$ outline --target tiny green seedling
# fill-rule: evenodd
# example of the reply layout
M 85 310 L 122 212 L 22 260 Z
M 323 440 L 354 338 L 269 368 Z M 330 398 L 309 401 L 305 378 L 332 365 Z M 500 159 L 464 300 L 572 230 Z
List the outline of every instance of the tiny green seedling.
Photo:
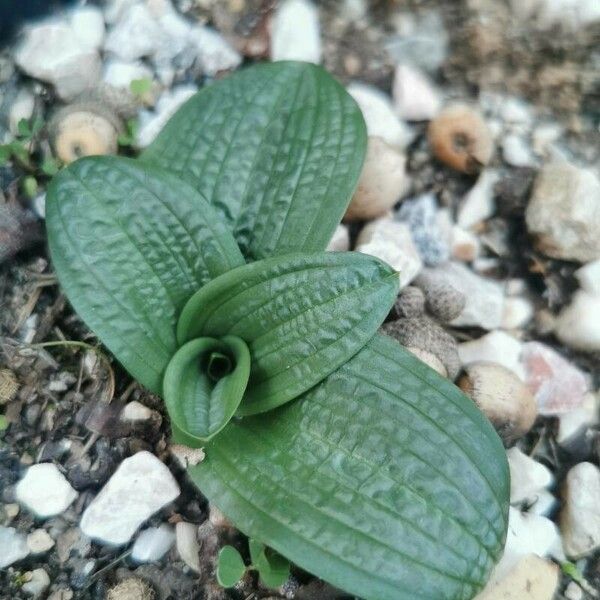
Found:
M 217 579 L 222 586 L 227 588 L 235 586 L 241 579 L 247 571 L 252 570 L 257 571 L 260 580 L 267 588 L 277 588 L 281 586 L 288 580 L 290 573 L 290 563 L 285 558 L 256 540 L 249 539 L 249 547 L 251 564 L 246 566 L 240 553 L 233 547 L 228 545 L 223 547 L 219 553 L 217 568 Z
M 150 78 L 141 78 L 132 80 L 130 84 L 130 89 L 133 95 L 143 100 L 147 95 L 151 92 L 153 83 Z
M 125 131 L 118 135 L 118 142 L 119 146 L 124 147 L 131 147 L 135 145 L 136 138 L 139 128 L 139 124 L 137 119 L 128 119 L 125 124 Z
M 505 543 L 509 500 L 508 469 L 504 447 L 489 422 L 459 389 L 378 330 L 396 300 L 399 274 L 382 261 L 362 253 L 325 251 L 357 185 L 366 149 L 366 128 L 358 106 L 341 85 L 315 64 L 279 62 L 250 67 L 208 86 L 185 103 L 138 159 L 88 156 L 57 173 L 47 192 L 46 221 L 53 265 L 64 290 L 79 315 L 136 380 L 165 401 L 174 443 L 205 449 L 205 459 L 186 471 L 195 484 L 243 533 L 270 546 L 303 569 L 365 600 L 413 600 L 415 596 L 461 600 L 472 597 L 483 586 Z M 252 542 L 252 563 L 267 585 L 276 585 L 287 571 L 287 562 Z M 228 585 L 247 569 L 231 550 L 223 550 L 219 578 Z

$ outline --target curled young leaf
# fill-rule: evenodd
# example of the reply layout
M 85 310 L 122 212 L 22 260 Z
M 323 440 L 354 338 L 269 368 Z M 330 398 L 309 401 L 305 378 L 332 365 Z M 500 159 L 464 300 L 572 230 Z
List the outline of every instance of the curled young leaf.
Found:
M 258 261 L 232 270 L 208 283 L 193 296 L 184 307 L 177 328 L 179 343 L 201 336 L 235 335 L 245 340 L 249 347 L 252 362 L 250 381 L 238 414 L 245 415 L 266 411 L 292 400 L 319 382 L 358 352 L 375 334 L 394 302 L 399 286 L 398 274 L 388 265 L 373 257 L 358 253 L 330 253 L 295 254 Z
M 232 418 L 242 399 L 248 381 L 250 370 L 250 354 L 247 346 L 240 338 L 233 336 L 226 336 L 218 340 L 206 337 L 195 339 L 183 345 L 174 355 L 166 369 L 163 384 L 163 396 L 170 417 L 174 442 L 192 447 L 199 447 L 218 433 Z
M 106 156 L 80 159 L 58 173 L 49 187 L 47 195 L 46 216 L 49 243 L 54 267 L 64 290 L 77 312 L 130 373 L 151 391 L 161 394 L 163 371 L 177 348 L 175 329 L 178 313 L 191 295 L 212 278 L 245 262 L 228 228 L 200 194 L 175 176 L 133 160 Z

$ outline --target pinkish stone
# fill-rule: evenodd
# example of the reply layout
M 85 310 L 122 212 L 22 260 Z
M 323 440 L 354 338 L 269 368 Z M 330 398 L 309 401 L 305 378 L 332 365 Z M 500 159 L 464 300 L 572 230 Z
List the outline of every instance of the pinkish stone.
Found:
M 521 361 L 525 371 L 525 380 L 536 400 L 539 414 L 546 415 L 552 415 L 563 414 L 578 408 L 582 405 L 586 393 L 589 389 L 590 382 L 588 376 L 547 345 L 537 342 L 531 342 L 524 344 L 521 356 Z

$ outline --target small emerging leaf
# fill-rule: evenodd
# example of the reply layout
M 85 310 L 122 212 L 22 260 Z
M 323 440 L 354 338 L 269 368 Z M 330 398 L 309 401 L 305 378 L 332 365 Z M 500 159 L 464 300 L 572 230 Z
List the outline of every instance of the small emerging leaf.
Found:
M 224 427 L 234 415 L 241 401 L 248 381 L 250 370 L 250 356 L 248 348 L 242 340 L 233 336 L 226 336 L 219 340 L 211 338 L 198 338 L 187 343 L 179 349 L 169 363 L 165 373 L 163 385 L 163 396 L 170 417 L 176 443 L 192 447 L 201 447 Z
M 239 552 L 234 547 L 227 545 L 221 549 L 218 556 L 217 575 L 217 579 L 220 585 L 227 588 L 232 587 L 242 578 L 246 570 L 244 562 Z
M 200 336 L 219 337 L 225 335 L 234 335 L 244 339 L 249 346 L 252 362 L 250 382 L 239 411 L 241 416 L 270 410 L 295 398 L 321 381 L 355 354 L 374 336 L 396 298 L 399 285 L 398 275 L 390 266 L 375 258 L 364 254 L 347 252 L 341 253 L 294 254 L 258 261 L 235 269 L 213 280 L 197 292 L 186 304 L 178 322 L 178 336 L 179 344 Z
M 141 78 L 139 79 L 135 79 L 130 82 L 130 89 L 133 94 L 138 97 L 143 96 L 149 92 L 152 88 L 152 80 L 149 78 Z
M 38 183 L 36 179 L 32 176 L 28 176 L 23 179 L 22 183 L 22 187 L 23 191 L 27 197 L 31 199 L 35 197 L 37 193 L 38 189 Z
M 49 176 L 54 176 L 58 172 L 60 167 L 58 161 L 53 157 L 50 156 L 45 158 L 41 165 L 41 169 L 43 173 Z
M 290 564 L 288 560 L 270 548 L 264 548 L 259 556 L 258 560 L 254 565 L 258 571 L 261 580 L 265 586 L 272 588 L 277 588 L 281 586 L 288 580 L 290 573 Z
M 25 118 L 21 118 L 18 122 L 17 127 L 17 134 L 23 138 L 27 138 L 31 137 L 32 133 L 29 123 L 29 120 Z

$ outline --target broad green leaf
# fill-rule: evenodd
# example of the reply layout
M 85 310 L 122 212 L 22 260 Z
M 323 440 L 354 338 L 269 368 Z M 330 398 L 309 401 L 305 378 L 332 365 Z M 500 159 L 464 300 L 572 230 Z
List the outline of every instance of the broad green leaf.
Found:
M 482 587 L 501 552 L 505 540 L 509 500 L 508 469 L 504 448 L 490 424 L 467 396 L 390 339 L 377 335 L 361 352 L 300 399 L 263 415 L 233 421 L 205 447 L 206 459 L 188 471 L 200 490 L 246 534 L 259 539 L 304 569 L 357 596 L 370 600 L 468 600 Z
M 182 312 L 177 329 L 179 343 L 203 336 L 218 337 L 225 335 L 239 336 L 249 345 L 252 362 L 250 380 L 239 414 L 246 415 L 266 411 L 292 400 L 315 385 L 357 353 L 374 335 L 389 311 L 397 295 L 399 284 L 398 274 L 388 265 L 366 254 L 325 252 L 310 254 L 295 254 L 267 259 L 237 268 L 213 280 L 191 297 Z
M 161 394 L 163 372 L 177 348 L 175 330 L 177 317 L 188 298 L 209 280 L 243 263 L 243 258 L 230 232 L 200 194 L 176 177 L 133 160 L 114 157 L 92 157 L 81 159 L 59 172 L 49 187 L 47 197 L 47 229 L 53 264 L 63 288 L 76 311 L 130 373 L 151 391 Z
M 290 573 L 290 565 L 289 561 L 279 554 L 271 549 L 267 548 L 263 548 L 262 552 L 259 554 L 258 559 L 255 565 L 259 573 L 260 578 L 264 585 L 271 588 L 277 588 L 281 586 L 288 580 Z
M 246 570 L 242 557 L 234 547 L 227 545 L 220 550 L 218 558 L 217 573 L 217 579 L 220 585 L 227 588 L 232 587 L 239 581 L 244 574 Z
M 167 366 L 163 384 L 163 396 L 171 421 L 175 442 L 192 447 L 199 447 L 219 432 L 233 416 L 241 401 L 248 381 L 250 370 L 250 356 L 248 348 L 242 340 L 233 336 L 225 336 L 219 340 L 205 337 L 195 339 L 183 345 L 175 354 Z
M 295 62 L 278 62 L 257 65 L 243 70 L 205 88 L 189 100 L 173 117 L 143 155 L 141 159 L 161 166 L 187 179 L 210 201 L 231 225 L 243 253 L 252 260 L 293 251 L 324 250 L 344 212 L 358 180 L 366 148 L 366 130 L 361 112 L 349 94 L 322 68 L 312 64 Z

